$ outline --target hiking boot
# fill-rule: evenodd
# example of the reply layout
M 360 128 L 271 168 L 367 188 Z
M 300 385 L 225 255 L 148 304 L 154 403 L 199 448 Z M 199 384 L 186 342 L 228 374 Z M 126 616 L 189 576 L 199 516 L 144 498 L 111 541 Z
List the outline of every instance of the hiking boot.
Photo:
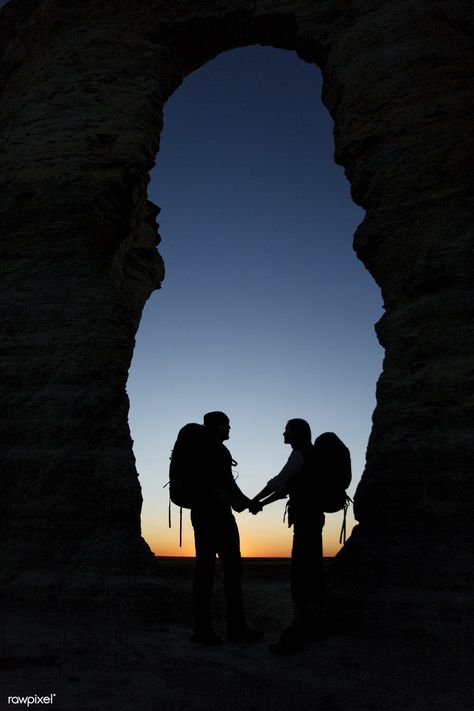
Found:
M 269 650 L 275 655 L 280 656 L 288 655 L 302 650 L 304 646 L 303 636 L 292 627 L 288 627 L 283 632 L 278 642 L 269 646 Z
M 208 646 L 217 646 L 223 644 L 223 639 L 212 630 L 212 628 L 210 629 L 194 630 L 192 638 L 192 641 L 198 643 Z
M 263 631 L 253 629 L 246 626 L 243 626 L 234 628 L 232 627 L 228 629 L 226 637 L 227 641 L 232 642 L 255 642 L 262 639 L 264 635 Z

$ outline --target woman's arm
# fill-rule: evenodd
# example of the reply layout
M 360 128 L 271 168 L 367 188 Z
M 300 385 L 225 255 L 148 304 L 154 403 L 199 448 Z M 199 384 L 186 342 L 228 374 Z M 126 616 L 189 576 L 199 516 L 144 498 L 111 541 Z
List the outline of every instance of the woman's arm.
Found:
M 304 462 L 303 455 L 298 450 L 293 450 L 287 462 L 279 474 L 270 480 L 267 484 L 253 499 L 256 502 L 261 502 L 266 505 L 287 496 L 289 487 L 295 476 L 301 472 Z
M 273 489 L 268 484 L 254 497 L 254 501 L 259 501 L 270 495 L 272 493 Z
M 275 492 L 267 498 L 261 501 L 260 503 L 262 507 L 281 499 L 286 498 L 287 495 L 279 492 Z

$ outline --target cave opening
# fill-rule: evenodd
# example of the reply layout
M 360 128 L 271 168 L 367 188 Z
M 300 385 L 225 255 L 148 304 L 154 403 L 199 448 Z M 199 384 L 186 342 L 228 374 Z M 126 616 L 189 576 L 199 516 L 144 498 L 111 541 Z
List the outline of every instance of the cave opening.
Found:
M 224 52 L 189 75 L 167 102 L 160 148 L 149 186 L 148 197 L 162 208 L 159 218 L 166 277 L 161 290 L 151 296 L 144 310 L 127 387 L 131 405 L 129 420 L 143 495 L 142 534 L 156 555 L 194 555 L 191 523 L 185 518 L 183 547 L 179 549 L 177 525 L 168 530 L 167 480 L 170 451 L 180 427 L 191 420 L 200 422 L 205 411 L 221 408 L 230 416 L 232 429 L 228 446 L 237 462 L 240 487 L 251 497 L 282 467 L 289 453 L 280 437 L 287 419 L 300 416 L 310 421 L 314 436 L 325 430 L 337 431 L 351 449 L 353 465 L 352 495 L 362 474 L 375 400 L 375 382 L 381 370 L 382 352 L 372 327 L 382 313 L 379 287 L 353 253 L 352 236 L 364 213 L 350 198 L 350 185 L 333 159 L 332 119 L 320 99 L 322 80 L 318 66 L 302 61 L 295 52 L 254 45 Z M 246 513 L 239 515 L 243 556 L 275 557 L 290 555 L 290 531 L 282 524 L 283 504 L 255 518 Z M 337 553 L 340 519 L 337 514 L 326 517 L 325 555 Z

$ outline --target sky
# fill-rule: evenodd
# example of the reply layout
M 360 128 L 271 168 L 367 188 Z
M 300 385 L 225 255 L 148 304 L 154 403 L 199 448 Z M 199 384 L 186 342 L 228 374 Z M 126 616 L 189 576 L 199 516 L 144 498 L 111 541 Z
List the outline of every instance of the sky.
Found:
M 352 249 L 353 235 L 365 212 L 353 203 L 343 169 L 333 161 L 332 119 L 322 103 L 320 69 L 301 60 L 294 52 L 254 46 L 225 52 L 189 76 L 166 103 L 160 149 L 149 187 L 149 198 L 161 207 L 159 222 L 166 276 L 161 289 L 151 296 L 143 313 L 127 387 L 130 403 L 129 420 L 143 497 L 142 534 L 156 555 L 194 555 L 194 542 L 188 511 L 184 511 L 183 547 L 179 548 L 179 510 L 172 506 L 172 528 L 168 529 L 168 460 L 179 428 L 188 422 L 201 422 L 204 412 L 219 409 L 227 413 L 232 424 L 228 447 L 238 463 L 235 474 L 243 493 L 253 497 L 283 466 L 291 451 L 281 435 L 287 420 L 299 416 L 309 421 L 315 437 L 323 431 L 335 431 L 352 451 L 353 481 L 348 493 L 352 496 L 362 473 L 375 402 L 375 386 L 382 367 L 383 351 L 377 341 L 373 325 L 383 313 L 380 290 Z M 243 556 L 290 556 L 292 532 L 283 521 L 285 501 L 275 502 L 256 517 L 247 512 L 237 514 Z M 324 554 L 337 553 L 342 513 L 326 515 Z M 355 521 L 349 512 L 349 531 Z

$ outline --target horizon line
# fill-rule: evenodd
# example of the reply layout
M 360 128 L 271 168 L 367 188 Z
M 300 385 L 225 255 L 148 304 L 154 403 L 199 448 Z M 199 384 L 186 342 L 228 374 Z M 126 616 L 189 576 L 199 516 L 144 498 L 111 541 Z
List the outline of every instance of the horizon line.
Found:
M 244 560 L 291 560 L 291 556 L 246 556 L 242 555 L 241 558 Z M 196 555 L 160 555 L 155 553 L 154 556 L 155 558 L 164 559 L 185 559 L 190 560 L 195 559 Z M 330 556 L 326 555 L 322 557 L 325 559 L 331 559 L 336 556 Z

